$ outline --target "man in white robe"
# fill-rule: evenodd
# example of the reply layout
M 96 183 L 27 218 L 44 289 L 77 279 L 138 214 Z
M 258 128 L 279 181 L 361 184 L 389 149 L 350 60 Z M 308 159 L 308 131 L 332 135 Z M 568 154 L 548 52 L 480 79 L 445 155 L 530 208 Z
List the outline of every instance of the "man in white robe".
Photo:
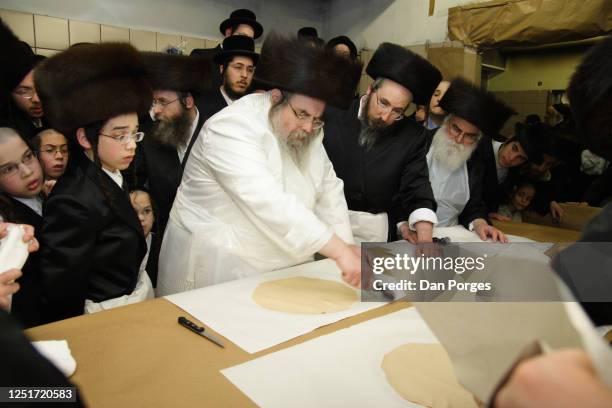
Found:
M 310 261 L 317 252 L 335 260 L 347 282 L 357 287 L 360 280 L 360 251 L 354 246 L 342 182 L 336 175 L 322 145 L 323 129 L 322 115 L 327 101 L 342 106 L 348 105 L 360 74 L 360 65 L 348 63 L 331 52 L 308 47 L 299 41 L 270 36 L 264 45 L 256 76 L 259 84 L 270 91 L 245 96 L 207 121 L 193 149 L 171 212 L 160 255 L 158 293 L 164 295 L 202 287 Z

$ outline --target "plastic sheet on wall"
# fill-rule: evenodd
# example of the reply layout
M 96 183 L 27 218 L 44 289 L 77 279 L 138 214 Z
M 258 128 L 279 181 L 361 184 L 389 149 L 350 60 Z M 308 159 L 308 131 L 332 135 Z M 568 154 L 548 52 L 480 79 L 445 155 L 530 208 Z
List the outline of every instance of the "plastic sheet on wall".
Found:
M 488 2 L 450 8 L 448 22 L 449 38 L 480 49 L 508 46 L 529 46 L 583 40 L 612 33 L 612 0 L 496 0 Z

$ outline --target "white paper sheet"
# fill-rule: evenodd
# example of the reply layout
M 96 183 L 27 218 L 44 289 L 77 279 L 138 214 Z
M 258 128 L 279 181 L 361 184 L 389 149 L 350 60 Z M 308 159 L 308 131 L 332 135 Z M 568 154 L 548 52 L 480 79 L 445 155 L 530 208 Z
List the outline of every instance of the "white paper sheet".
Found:
M 437 343 L 436 339 L 414 308 L 398 311 L 306 342 L 221 371 L 229 380 L 258 405 L 266 408 L 281 407 L 303 408 L 322 407 L 419 407 L 402 398 L 389 384 L 381 367 L 383 356 L 405 343 Z
M 357 301 L 350 309 L 341 312 L 317 315 L 306 315 L 286 313 L 266 309 L 253 302 L 252 293 L 261 282 L 297 276 L 326 279 L 342 283 L 340 271 L 332 260 L 327 259 L 297 266 L 212 286 L 172 295 L 165 298 L 190 314 L 249 353 L 258 352 L 309 332 L 317 328 L 381 306 L 386 303 Z

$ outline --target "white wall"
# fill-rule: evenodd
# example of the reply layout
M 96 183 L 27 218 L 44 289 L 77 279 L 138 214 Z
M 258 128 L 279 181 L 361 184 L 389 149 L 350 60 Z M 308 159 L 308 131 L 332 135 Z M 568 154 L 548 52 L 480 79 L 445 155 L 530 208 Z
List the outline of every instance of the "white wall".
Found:
M 428 41 L 441 42 L 447 38 L 448 8 L 467 3 L 481 2 L 486 0 L 436 0 L 434 16 L 428 17 L 429 0 L 314 0 L 308 1 L 280 0 L 0 0 L 0 8 L 124 27 L 215 39 L 222 37 L 218 30 L 220 22 L 228 16 L 233 9 L 248 8 L 254 11 L 267 33 L 271 30 L 294 34 L 301 26 L 315 26 L 323 38 L 328 39 L 338 35 L 348 35 L 359 47 L 374 49 L 384 40 L 405 45 L 422 44 Z
M 227 1 L 217 0 L 0 0 L 0 8 L 37 14 L 139 29 L 215 39 L 220 39 L 219 25 L 234 9 L 247 8 L 253 10 L 264 27 L 264 34 L 272 29 L 287 33 L 296 33 L 299 28 L 305 26 L 315 26 L 320 32 L 323 25 L 323 10 L 320 1 L 247 0 L 231 0 Z
M 327 5 L 323 28 L 324 38 L 330 38 L 340 35 L 347 35 L 361 48 L 375 49 L 380 43 L 386 41 L 406 45 L 422 44 L 428 42 L 441 42 L 447 39 L 447 31 L 448 9 L 458 5 L 481 2 L 489 0 L 435 0 L 434 16 L 429 17 L 429 0 L 333 0 Z

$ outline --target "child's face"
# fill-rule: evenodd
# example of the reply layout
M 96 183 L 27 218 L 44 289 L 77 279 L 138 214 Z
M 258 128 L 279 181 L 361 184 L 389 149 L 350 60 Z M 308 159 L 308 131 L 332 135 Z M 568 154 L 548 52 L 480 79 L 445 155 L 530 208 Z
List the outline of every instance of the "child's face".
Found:
M 530 204 L 534 196 L 535 192 L 534 188 L 530 186 L 522 186 L 517 189 L 514 193 L 512 203 L 514 207 L 518 210 L 525 210 Z
M 29 198 L 37 196 L 41 191 L 43 184 L 43 173 L 39 161 L 23 140 L 16 136 L 5 139 L 5 143 L 0 143 L 0 189 L 11 196 L 23 198 Z
M 65 171 L 68 161 L 69 154 L 67 140 L 62 134 L 54 131 L 47 131 L 42 134 L 40 140 L 40 144 L 39 159 L 47 178 L 56 179 L 60 177 Z
M 124 170 L 128 168 L 134 157 L 136 148 L 136 143 L 133 138 L 128 137 L 125 143 L 119 141 L 116 138 L 127 135 L 131 135 L 138 131 L 138 119 L 135 113 L 120 115 L 110 119 L 105 123 L 100 132 L 98 147 L 98 154 L 103 167 L 110 171 Z
M 144 232 L 145 238 L 149 234 L 152 228 L 154 221 L 154 215 L 152 206 L 149 194 L 143 191 L 135 191 L 130 194 L 130 199 L 131 203 L 137 214 Z

